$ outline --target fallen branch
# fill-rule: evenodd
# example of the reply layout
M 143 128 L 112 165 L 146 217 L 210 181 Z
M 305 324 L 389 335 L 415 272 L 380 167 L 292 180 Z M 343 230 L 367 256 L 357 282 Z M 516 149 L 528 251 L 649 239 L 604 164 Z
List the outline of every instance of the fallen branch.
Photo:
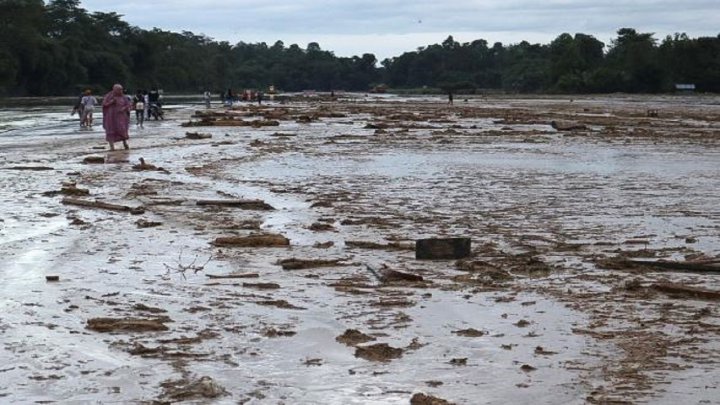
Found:
M 720 273 L 720 266 L 702 263 L 684 262 L 655 261 L 637 260 L 625 260 L 625 262 L 633 266 L 643 266 L 666 270 L 673 270 L 685 272 L 710 273 Z
M 143 206 L 133 207 L 109 203 L 104 202 L 95 200 L 88 200 L 72 198 L 64 198 L 61 202 L 62 204 L 79 206 L 92 208 L 96 208 L 114 211 L 124 212 L 128 212 L 134 215 L 142 214 L 146 211 Z
M 240 199 L 236 200 L 198 200 L 196 204 L 199 206 L 220 206 L 235 207 L 243 209 L 254 210 L 275 210 L 275 208 L 261 200 L 243 200 Z
M 247 273 L 243 274 L 236 274 L 220 275 L 206 274 L 206 278 L 207 277 L 211 279 L 233 279 L 254 278 L 259 278 L 259 274 L 257 273 Z

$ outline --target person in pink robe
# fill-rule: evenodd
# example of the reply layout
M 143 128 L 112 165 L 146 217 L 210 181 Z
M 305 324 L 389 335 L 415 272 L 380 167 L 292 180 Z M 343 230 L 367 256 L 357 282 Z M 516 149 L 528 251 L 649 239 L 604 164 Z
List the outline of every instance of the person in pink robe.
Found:
M 124 94 L 122 85 L 115 84 L 110 92 L 105 95 L 102 103 L 103 115 L 103 126 L 106 136 L 106 140 L 110 146 L 110 150 L 115 150 L 114 146 L 115 142 L 122 141 L 124 148 L 129 149 L 127 141 L 129 137 L 128 131 L 129 127 L 129 112 L 132 108 L 132 104 Z

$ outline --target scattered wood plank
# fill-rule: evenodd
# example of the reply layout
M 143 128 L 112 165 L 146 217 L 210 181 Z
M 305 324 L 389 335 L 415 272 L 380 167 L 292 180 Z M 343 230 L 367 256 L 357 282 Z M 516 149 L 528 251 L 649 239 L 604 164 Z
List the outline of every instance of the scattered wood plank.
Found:
M 236 199 L 232 200 L 198 200 L 196 204 L 199 206 L 220 206 L 235 207 L 243 209 L 252 210 L 275 210 L 275 208 L 261 200 L 253 200 Z
M 7 167 L 3 169 L 9 170 L 28 171 L 43 171 L 56 170 L 52 167 L 44 166 L 10 166 L 12 167 Z
M 417 240 L 415 248 L 416 255 L 416 259 L 423 260 L 461 259 L 470 255 L 471 251 L 471 238 L 461 237 L 459 238 L 433 238 Z
M 67 205 L 72 205 L 85 207 L 102 209 L 121 212 L 128 212 L 133 215 L 142 214 L 146 211 L 143 206 L 133 207 L 122 205 L 109 203 L 101 201 L 93 200 L 89 200 L 73 198 L 68 198 L 63 199 L 60 203 Z
M 550 125 L 555 129 L 559 131 L 587 130 L 587 126 L 579 123 L 567 121 L 557 121 L 553 120 Z
M 716 265 L 704 263 L 684 262 L 662 261 L 634 260 L 624 260 L 624 262 L 632 266 L 642 266 L 665 270 L 673 270 L 682 272 L 705 273 L 720 273 L 720 265 Z
M 220 275 L 206 274 L 206 278 L 207 277 L 211 279 L 233 279 L 254 278 L 259 278 L 259 274 L 257 273 L 246 273 L 242 274 L 234 274 Z
M 291 245 L 289 239 L 281 235 L 275 234 L 258 234 L 241 237 L 242 236 L 219 237 L 212 243 L 217 246 L 236 247 L 283 247 Z

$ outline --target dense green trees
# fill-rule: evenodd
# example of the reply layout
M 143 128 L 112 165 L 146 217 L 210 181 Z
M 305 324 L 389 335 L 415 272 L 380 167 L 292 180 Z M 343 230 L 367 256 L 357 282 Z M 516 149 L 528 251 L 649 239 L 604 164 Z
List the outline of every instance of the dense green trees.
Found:
M 230 88 L 264 88 L 270 84 L 287 91 L 310 89 L 323 90 L 338 89 L 364 91 L 381 82 L 395 88 L 439 88 L 448 91 L 484 89 L 512 92 L 551 92 L 574 93 L 601 92 L 656 92 L 672 90 L 675 83 L 694 83 L 700 91 L 720 92 L 720 37 L 688 38 L 684 33 L 665 38 L 660 43 L 649 33 L 640 33 L 628 28 L 619 29 L 617 37 L 607 45 L 586 34 L 561 34 L 548 45 L 523 42 L 505 46 L 499 42 L 491 46 L 482 38 L 469 43 L 459 43 L 451 36 L 442 42 L 378 62 L 373 54 L 350 57 L 338 57 L 313 42 L 302 48 L 295 44 L 287 46 L 280 40 L 273 45 L 219 42 L 191 32 L 174 33 L 158 29 L 146 30 L 128 25 L 117 13 L 89 13 L 80 7 L 80 0 L 0 0 L 0 95 L 51 95 L 74 94 L 87 86 L 101 92 L 118 82 L 132 89 L 156 86 L 175 92 L 221 91 Z

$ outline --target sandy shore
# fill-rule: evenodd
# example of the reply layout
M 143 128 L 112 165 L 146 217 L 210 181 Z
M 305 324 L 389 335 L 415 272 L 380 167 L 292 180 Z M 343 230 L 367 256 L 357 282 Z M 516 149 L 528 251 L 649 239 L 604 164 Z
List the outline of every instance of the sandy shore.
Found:
M 720 396 L 719 351 L 720 247 L 720 98 L 710 97 L 471 98 L 448 107 L 442 98 L 348 97 L 208 110 L 189 105 L 173 106 L 166 121 L 149 121 L 144 129 L 132 128 L 129 151 L 108 152 L 100 127 L 84 131 L 59 107 L 5 109 L 0 114 L 0 241 L 2 290 L 0 396 L 3 403 L 172 402 L 278 404 L 444 404 L 672 403 L 715 403 Z M 463 260 L 415 261 L 414 243 L 416 239 L 449 236 L 471 237 L 473 255 Z M 217 238 L 237 240 L 253 234 L 288 238 L 289 246 L 228 246 Z M 422 280 L 375 277 L 389 270 L 420 276 Z M 259 204 L 217 205 L 240 200 Z

